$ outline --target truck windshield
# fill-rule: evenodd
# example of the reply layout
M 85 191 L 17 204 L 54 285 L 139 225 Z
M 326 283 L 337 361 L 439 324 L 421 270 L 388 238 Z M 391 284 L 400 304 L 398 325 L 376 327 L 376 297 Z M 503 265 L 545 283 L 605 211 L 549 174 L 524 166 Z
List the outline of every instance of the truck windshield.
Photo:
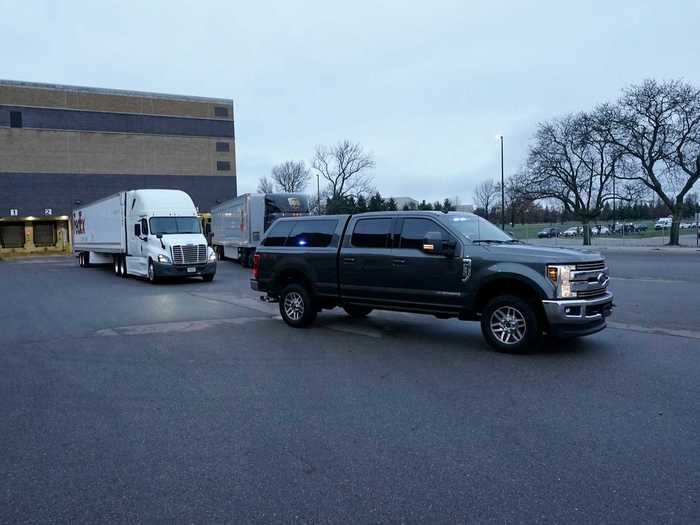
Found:
M 449 213 L 441 217 L 441 220 L 455 230 L 472 242 L 503 243 L 517 242 L 511 237 L 499 228 L 488 221 L 476 215 L 467 213 Z
M 194 234 L 201 233 L 201 224 L 198 217 L 154 217 L 150 219 L 150 226 L 151 234 L 156 235 L 160 234 L 164 235 L 171 234 Z

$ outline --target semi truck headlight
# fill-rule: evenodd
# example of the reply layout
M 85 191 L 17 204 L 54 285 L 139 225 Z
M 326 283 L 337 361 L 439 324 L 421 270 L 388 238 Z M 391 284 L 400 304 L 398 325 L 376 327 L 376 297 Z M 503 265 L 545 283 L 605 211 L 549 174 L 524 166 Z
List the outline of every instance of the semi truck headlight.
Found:
M 171 260 L 168 256 L 163 254 L 159 254 L 157 258 L 157 261 L 162 264 L 171 264 Z
M 571 273 L 576 267 L 569 265 L 548 265 L 546 268 L 546 276 L 554 285 L 556 289 L 556 294 L 558 298 L 572 298 L 577 297 L 575 293 L 571 291 Z
M 212 248 L 210 246 L 208 249 L 208 258 L 209 262 L 213 262 L 216 261 L 216 254 Z

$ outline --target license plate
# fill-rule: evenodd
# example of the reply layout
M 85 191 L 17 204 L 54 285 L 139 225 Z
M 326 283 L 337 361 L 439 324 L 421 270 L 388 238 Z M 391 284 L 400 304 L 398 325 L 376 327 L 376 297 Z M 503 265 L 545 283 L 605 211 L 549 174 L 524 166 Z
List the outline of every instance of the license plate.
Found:
M 188 273 L 195 273 L 196 271 L 196 267 L 188 267 L 187 270 Z

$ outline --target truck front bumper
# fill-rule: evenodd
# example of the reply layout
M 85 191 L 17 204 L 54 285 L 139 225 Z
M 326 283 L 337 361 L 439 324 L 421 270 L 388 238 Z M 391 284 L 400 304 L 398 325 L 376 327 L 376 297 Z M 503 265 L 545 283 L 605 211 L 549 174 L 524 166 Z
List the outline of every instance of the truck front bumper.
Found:
M 565 337 L 571 337 L 587 335 L 602 331 L 606 326 L 606 319 L 612 312 L 613 306 L 613 293 L 607 292 L 602 296 L 590 299 L 544 300 L 542 302 L 549 326 L 550 335 Z
M 186 265 L 160 264 L 162 263 L 154 263 L 155 271 L 157 277 L 186 277 L 197 276 L 214 275 L 216 272 L 216 262 L 209 262 L 204 264 Z M 189 271 L 190 268 L 194 268 L 194 271 Z

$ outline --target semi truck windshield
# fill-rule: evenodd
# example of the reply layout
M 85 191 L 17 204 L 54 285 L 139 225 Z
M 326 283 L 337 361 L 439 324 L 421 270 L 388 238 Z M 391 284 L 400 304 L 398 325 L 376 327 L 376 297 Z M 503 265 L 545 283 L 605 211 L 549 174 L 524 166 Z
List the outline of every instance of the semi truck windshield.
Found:
M 182 234 L 196 234 L 201 233 L 201 224 L 199 218 L 195 217 L 154 217 L 150 219 L 150 230 L 153 235 Z

